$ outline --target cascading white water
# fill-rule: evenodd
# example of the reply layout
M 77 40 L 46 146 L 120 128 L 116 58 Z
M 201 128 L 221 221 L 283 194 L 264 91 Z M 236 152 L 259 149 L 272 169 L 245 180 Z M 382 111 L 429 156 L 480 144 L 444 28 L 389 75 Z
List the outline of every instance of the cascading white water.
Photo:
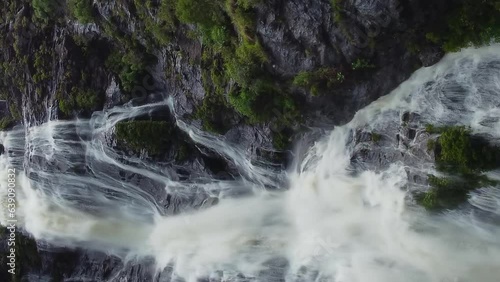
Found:
M 174 179 L 165 167 L 148 163 L 137 158 L 122 156 L 104 143 L 104 136 L 118 121 L 141 115 L 167 103 L 161 103 L 137 107 L 119 107 L 103 113 L 96 113 L 90 121 L 52 122 L 27 130 L 26 143 L 29 151 L 25 173 L 19 176 L 19 216 L 26 229 L 37 237 L 53 243 L 91 248 L 141 257 L 153 256 L 156 260 L 159 272 L 172 262 L 176 274 L 191 282 L 203 276 L 233 281 L 254 279 L 258 281 L 322 281 L 349 282 L 464 282 L 468 281 L 497 282 L 500 275 L 500 187 L 489 187 L 473 192 L 469 201 L 474 208 L 435 215 L 413 205 L 407 196 L 408 180 L 405 163 L 395 163 L 382 172 L 364 171 L 353 172 L 350 162 L 354 147 L 351 141 L 356 128 L 376 130 L 397 127 L 402 113 L 409 112 L 420 114 L 422 126 L 426 124 L 470 126 L 474 133 L 486 135 L 492 143 L 500 144 L 500 45 L 477 49 L 469 49 L 448 56 L 436 66 L 419 70 L 397 89 L 357 113 L 350 123 L 336 128 L 308 151 L 300 165 L 286 174 L 291 187 L 284 192 L 269 192 L 262 188 L 273 183 L 281 174 L 266 169 L 266 163 L 250 162 L 243 148 L 227 143 L 220 137 L 209 135 L 179 120 L 178 125 L 195 141 L 221 154 L 240 170 L 243 179 L 231 181 L 209 180 L 203 177 L 184 181 Z M 162 205 L 139 185 L 125 181 L 118 176 L 102 170 L 106 168 L 131 172 L 157 183 L 156 188 L 188 198 L 200 193 L 222 199 L 218 205 L 204 209 L 187 211 L 176 216 L 165 216 Z M 4 146 L 19 149 L 10 140 L 19 138 L 20 130 L 2 134 Z M 252 191 L 252 196 L 233 198 L 228 191 L 242 188 Z M 13 161 L 6 154 L 0 157 L 0 165 L 6 166 Z M 47 167 L 36 166 L 38 159 L 47 162 Z M 75 130 L 80 138 L 68 138 Z M 490 175 L 498 178 L 499 172 L 494 170 Z

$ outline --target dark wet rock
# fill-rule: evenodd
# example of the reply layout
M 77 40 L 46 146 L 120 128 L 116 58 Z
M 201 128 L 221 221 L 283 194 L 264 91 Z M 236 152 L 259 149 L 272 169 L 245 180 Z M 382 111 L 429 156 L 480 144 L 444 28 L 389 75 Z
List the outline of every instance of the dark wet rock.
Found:
M 271 142 L 272 142 L 270 129 L 266 127 L 250 126 L 243 125 L 230 129 L 225 135 L 226 138 L 230 143 L 237 144 L 242 147 L 247 149 L 253 156 L 258 148 L 272 148 Z
M 355 143 L 367 142 L 372 141 L 372 133 L 363 131 L 358 131 L 356 135 Z
M 396 119 L 383 127 L 378 127 L 374 130 L 386 138 L 381 138 L 379 142 L 373 142 L 366 137 L 361 137 L 369 134 L 363 129 L 358 129 L 354 134 L 353 152 L 351 159 L 351 164 L 355 170 L 370 170 L 379 172 L 389 168 L 392 164 L 401 163 L 405 165 L 409 184 L 408 189 L 411 191 L 417 190 L 421 191 L 427 189 L 428 170 L 434 166 L 434 153 L 428 149 L 427 143 L 433 138 L 431 134 L 427 133 L 425 129 L 425 125 L 421 123 L 418 115 L 406 112 L 400 116 L 401 123 Z
M 420 48 L 421 52 L 414 52 L 409 44 L 419 45 L 426 42 L 421 34 L 412 33 L 410 29 L 417 30 L 440 18 L 452 1 L 404 1 L 339 1 L 339 12 L 333 12 L 331 1 L 321 0 L 294 1 L 274 0 L 260 7 L 257 12 L 257 32 L 272 61 L 271 71 L 281 76 L 292 78 L 301 71 L 309 71 L 322 67 L 331 67 L 344 71 L 347 83 L 337 89 L 333 89 L 318 97 L 308 97 L 308 106 L 312 108 L 307 112 L 311 120 L 316 120 L 320 116 L 327 115 L 338 123 L 348 122 L 357 110 L 365 106 L 377 98 L 388 93 L 406 79 L 417 67 L 431 65 L 439 60 L 443 54 L 438 47 L 430 45 Z M 377 68 L 367 75 L 350 71 L 351 63 L 360 58 L 370 60 Z
M 444 55 L 444 54 L 441 48 L 434 46 L 433 47 L 429 47 L 421 51 L 418 55 L 423 67 L 428 67 L 433 65 L 437 63 Z
M 0 118 L 1 118 L 5 117 L 9 115 L 8 102 L 5 100 L 0 100 Z
M 402 116 L 402 119 L 401 119 L 403 123 L 408 123 L 410 120 L 410 114 L 409 112 L 405 112 Z
M 263 268 L 258 275 L 260 281 L 265 281 L 274 282 L 283 281 L 283 277 L 285 277 L 289 267 L 289 261 L 285 258 L 275 258 L 263 263 Z
M 105 94 L 106 92 L 104 107 L 105 109 L 109 109 L 114 107 L 123 103 L 123 95 L 115 78 L 112 78 L 109 83 L 109 84 L 106 89 Z

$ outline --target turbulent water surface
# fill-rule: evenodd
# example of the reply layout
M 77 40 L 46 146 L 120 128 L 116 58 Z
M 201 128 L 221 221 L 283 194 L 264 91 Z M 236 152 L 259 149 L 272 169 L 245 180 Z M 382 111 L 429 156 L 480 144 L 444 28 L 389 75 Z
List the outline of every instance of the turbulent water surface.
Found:
M 58 245 L 104 250 L 125 260 L 154 258 L 157 266 L 151 277 L 157 277 L 167 267 L 173 267 L 173 275 L 159 280 L 180 279 L 195 281 L 200 278 L 229 281 L 251 281 L 428 282 L 467 281 L 498 282 L 500 274 L 500 187 L 487 187 L 472 194 L 468 206 L 441 214 L 430 214 L 414 204 L 408 190 L 426 189 L 408 181 L 408 170 L 418 170 L 424 173 L 433 171 L 431 163 L 421 163 L 412 167 L 402 162 L 396 162 L 380 171 L 364 171 L 351 165 L 355 135 L 358 129 L 382 131 L 399 126 L 403 112 L 419 114 L 421 124 L 466 125 L 495 143 L 500 143 L 500 46 L 478 49 L 470 49 L 448 56 L 436 66 L 419 70 L 397 89 L 357 113 L 350 123 L 336 128 L 317 142 L 287 171 L 277 171 L 259 160 L 251 159 L 244 148 L 225 142 L 223 138 L 210 135 L 180 120 L 176 124 L 197 143 L 218 153 L 234 165 L 241 175 L 235 180 L 216 180 L 202 175 L 185 178 L 176 177 L 174 164 L 153 163 L 119 153 L 108 145 L 108 136 L 117 122 L 166 107 L 175 112 L 167 96 L 164 102 L 139 106 L 123 106 L 94 114 L 90 120 L 52 121 L 30 128 L 17 128 L 0 136 L 9 153 L 0 156 L 1 173 L 6 166 L 18 168 L 18 217 L 25 229 L 39 239 Z M 155 196 L 159 191 L 172 195 L 189 205 L 190 199 L 199 198 L 202 204 L 173 214 Z M 385 149 L 397 151 L 405 148 L 391 147 Z M 207 203 L 218 197 L 218 204 Z M 123 175 L 134 175 L 133 181 Z M 0 215 L 0 221 L 5 222 L 5 215 Z M 2 173 L 3 185 L 7 176 Z

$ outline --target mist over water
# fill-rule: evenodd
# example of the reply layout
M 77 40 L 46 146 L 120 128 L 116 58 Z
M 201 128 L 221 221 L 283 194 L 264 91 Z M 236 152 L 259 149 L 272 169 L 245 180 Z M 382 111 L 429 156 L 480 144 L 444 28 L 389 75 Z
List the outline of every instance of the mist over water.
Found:
M 356 171 L 351 164 L 356 129 L 382 130 L 399 126 L 402 113 L 409 112 L 419 114 L 422 124 L 470 126 L 473 132 L 484 135 L 493 143 L 500 143 L 500 45 L 450 54 L 436 66 L 419 70 L 397 89 L 358 112 L 350 123 L 336 128 L 310 148 L 297 166 L 285 171 L 277 171 L 268 163 L 250 158 L 246 149 L 204 132 L 180 119 L 176 123 L 193 141 L 218 153 L 233 164 L 242 176 L 235 180 L 220 180 L 194 176 L 183 181 L 176 177 L 171 164 L 153 163 L 115 151 L 107 141 L 116 122 L 140 116 L 166 106 L 175 112 L 170 100 L 143 106 L 128 105 L 97 113 L 89 120 L 53 121 L 28 129 L 18 128 L 0 135 L 0 140 L 9 152 L 0 156 L 0 185 L 6 185 L 6 167 L 18 167 L 18 217 L 25 229 L 37 238 L 53 244 L 103 250 L 122 257 L 142 259 L 152 257 L 156 260 L 158 273 L 172 264 L 176 275 L 190 281 L 208 277 L 228 281 L 266 281 L 407 282 L 498 282 L 500 269 L 500 187 L 487 187 L 472 193 L 467 207 L 438 214 L 430 214 L 414 204 L 407 191 L 418 188 L 408 181 L 408 170 L 433 171 L 432 164 L 423 162 L 416 168 L 397 162 L 380 171 Z M 187 199 L 203 194 L 207 198 L 219 198 L 219 204 L 172 214 L 141 183 L 148 180 L 149 187 Z M 119 171 L 140 176 L 141 181 L 125 180 Z M 250 196 L 234 198 L 234 190 L 243 190 Z M 489 176 L 499 178 L 500 172 L 492 171 Z M 0 202 L 6 199 L 1 186 Z M 0 222 L 5 223 L 5 215 L 0 214 Z M 289 183 L 289 187 L 279 187 L 280 183 Z

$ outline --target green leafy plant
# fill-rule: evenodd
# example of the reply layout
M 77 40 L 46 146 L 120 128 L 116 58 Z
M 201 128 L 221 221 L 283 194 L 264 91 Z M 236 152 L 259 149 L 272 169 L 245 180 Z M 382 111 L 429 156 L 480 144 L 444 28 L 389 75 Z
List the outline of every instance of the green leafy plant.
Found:
M 49 19 L 54 18 L 55 15 L 57 10 L 60 5 L 61 4 L 57 2 L 59 1 L 51 0 L 34 0 L 32 1 L 32 5 L 34 12 L 35 16 L 39 19 L 47 23 Z
M 380 134 L 372 132 L 371 134 L 371 138 L 374 143 L 378 143 L 382 138 L 382 136 Z
M 463 0 L 445 18 L 445 24 L 435 30 L 429 32 L 426 36 L 429 41 L 436 43 L 441 44 L 444 50 L 448 52 L 453 52 L 470 45 L 479 46 L 487 44 L 492 41 L 500 41 L 500 5 L 497 0 L 487 1 Z
M 458 169 L 464 173 L 479 172 L 492 169 L 496 167 L 500 166 L 500 149 L 490 144 L 485 140 L 479 137 L 472 136 L 470 129 L 462 126 L 450 127 L 443 129 L 441 136 L 438 138 L 439 146 L 439 150 L 437 156 L 437 162 L 441 169 Z
M 181 22 L 198 24 L 206 28 L 210 28 L 214 26 L 218 25 L 223 22 L 224 18 L 223 12 L 221 8 L 221 1 L 217 0 L 177 0 L 176 5 L 175 11 L 177 16 Z
M 84 23 L 89 23 L 94 21 L 93 13 L 92 8 L 92 0 L 69 0 L 68 5 L 71 15 L 76 18 L 79 22 Z
M 352 70 L 362 70 L 371 69 L 375 68 L 375 65 L 370 63 L 368 60 L 359 58 L 352 63 Z
M 471 130 L 463 126 L 439 127 L 428 125 L 426 128 L 428 132 L 441 134 L 436 141 L 432 139 L 427 142 L 428 151 L 433 150 L 435 154 L 437 169 L 447 175 L 444 177 L 438 177 L 430 175 L 428 180 L 431 187 L 428 192 L 417 195 L 417 202 L 430 210 L 437 210 L 445 208 L 454 208 L 467 200 L 467 196 L 469 192 L 480 187 L 484 187 L 496 183 L 481 173 L 500 167 L 500 148 L 488 143 L 487 141 L 480 137 L 472 135 Z
M 253 88 L 245 88 L 229 93 L 229 102 L 237 112 L 249 118 L 250 123 L 255 123 L 267 121 L 276 116 L 279 122 L 288 123 L 288 120 L 298 116 L 298 110 L 294 100 L 289 96 L 279 90 L 272 83 L 262 80 L 258 80 Z
M 481 187 L 498 184 L 496 182 L 491 180 L 484 176 L 476 174 L 464 174 L 460 175 L 456 175 L 443 177 L 437 177 L 429 174 L 428 181 L 431 188 L 426 192 L 416 196 L 417 203 L 423 206 L 428 210 L 437 211 L 444 209 L 452 209 L 462 204 L 467 200 L 469 192 Z
M 92 110 L 97 109 L 102 99 L 100 99 L 101 97 L 97 92 L 89 89 L 85 90 L 81 89 L 73 88 L 72 93 L 76 99 L 76 105 L 81 109 L 88 110 Z
M 308 88 L 310 92 L 314 95 L 318 94 L 320 90 L 324 90 L 335 87 L 341 85 L 345 81 L 345 77 L 343 73 L 333 68 L 328 68 L 324 67 L 314 71 L 301 72 L 293 79 L 293 84 L 297 86 Z
M 136 52 L 134 48 L 130 47 L 132 49 L 128 49 L 124 52 L 119 51 L 117 50 L 109 55 L 109 56 L 106 60 L 106 66 L 110 69 L 117 74 L 121 84 L 121 88 L 126 92 L 130 92 L 137 86 L 142 84 L 142 80 L 146 74 L 146 67 L 153 59 L 151 55 L 140 52 Z
M 58 106 L 60 111 L 66 115 L 68 116 L 73 112 L 75 108 L 75 104 L 74 100 L 70 97 L 69 99 L 67 98 L 59 98 Z

